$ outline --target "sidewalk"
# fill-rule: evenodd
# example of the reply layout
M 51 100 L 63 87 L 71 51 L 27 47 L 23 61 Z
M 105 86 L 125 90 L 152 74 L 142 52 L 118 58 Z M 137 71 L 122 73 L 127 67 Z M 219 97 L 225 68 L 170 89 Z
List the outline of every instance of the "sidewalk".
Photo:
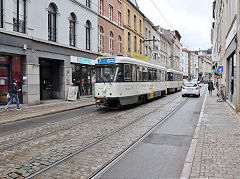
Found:
M 226 102 L 217 102 L 216 89 L 212 96 L 207 96 L 205 100 L 205 104 L 202 109 L 198 123 L 185 163 L 181 178 L 240 178 L 240 118 Z
M 1 106 L 0 111 L 0 124 L 26 119 L 30 118 L 43 116 L 45 115 L 52 114 L 69 110 L 79 108 L 86 106 L 93 105 L 95 104 L 95 100 L 93 96 L 89 96 L 91 97 L 81 97 L 80 100 L 76 101 L 60 101 L 53 103 L 36 105 L 32 106 L 27 106 L 21 105 L 22 110 L 17 112 L 16 108 L 16 104 L 12 104 L 9 108 L 9 111 L 5 111 L 4 108 L 6 106 Z

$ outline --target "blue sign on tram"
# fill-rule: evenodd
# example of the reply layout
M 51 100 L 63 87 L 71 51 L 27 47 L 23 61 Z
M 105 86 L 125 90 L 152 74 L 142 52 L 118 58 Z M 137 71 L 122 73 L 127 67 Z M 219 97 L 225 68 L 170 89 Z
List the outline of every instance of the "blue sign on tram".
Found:
M 102 64 L 111 63 L 115 63 L 115 58 L 104 58 L 102 59 L 98 59 L 98 64 Z

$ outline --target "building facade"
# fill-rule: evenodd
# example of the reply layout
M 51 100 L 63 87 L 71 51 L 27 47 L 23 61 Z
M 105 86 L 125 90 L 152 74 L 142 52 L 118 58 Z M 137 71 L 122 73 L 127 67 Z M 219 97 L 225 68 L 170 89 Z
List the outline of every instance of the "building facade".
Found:
M 218 1 L 213 1 L 213 14 L 214 22 L 212 26 L 212 31 L 211 38 L 213 46 L 213 50 L 212 54 L 214 63 L 213 65 L 217 68 L 219 66 L 223 66 L 223 74 L 219 81 L 221 85 L 221 90 L 224 98 L 236 111 L 240 111 L 240 97 L 239 84 L 240 80 L 237 77 L 239 73 L 239 55 L 238 51 L 239 51 L 238 45 L 239 35 L 239 1 L 235 0 L 230 1 L 226 0 L 222 0 Z
M 81 95 L 90 94 L 92 89 L 91 82 L 91 67 L 93 64 L 92 60 L 96 59 L 98 55 L 98 15 L 97 0 L 88 1 L 82 0 L 77 1 L 71 0 L 64 1 L 50 0 L 39 1 L 19 0 L 1 0 L 2 11 L 1 9 L 0 44 L 0 103 L 7 103 L 6 95 L 10 84 L 13 78 L 19 79 L 19 85 L 22 90 L 20 97 L 22 103 L 32 105 L 39 104 L 41 100 L 58 99 L 66 99 L 69 85 L 79 86 Z
M 123 40 L 124 42 L 123 33 L 123 2 L 118 0 L 99 0 L 99 7 L 98 14 L 99 14 L 98 21 L 98 52 L 102 55 L 107 56 L 118 55 L 122 55 L 124 50 L 123 49 Z
M 124 55 L 137 59 L 146 61 L 144 54 L 144 32 L 143 28 L 144 24 L 144 15 L 139 9 L 136 3 L 133 3 L 136 1 L 124 0 L 123 0 L 124 16 L 123 24 L 124 28 L 124 40 L 125 38 L 124 45 Z

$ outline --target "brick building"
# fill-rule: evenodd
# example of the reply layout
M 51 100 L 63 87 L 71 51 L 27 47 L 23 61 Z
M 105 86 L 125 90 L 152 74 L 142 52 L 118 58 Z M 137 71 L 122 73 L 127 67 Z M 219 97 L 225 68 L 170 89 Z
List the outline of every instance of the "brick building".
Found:
M 122 1 L 118 0 L 99 0 L 98 25 L 98 52 L 102 55 L 108 56 L 111 55 L 118 55 L 123 54 L 123 5 Z

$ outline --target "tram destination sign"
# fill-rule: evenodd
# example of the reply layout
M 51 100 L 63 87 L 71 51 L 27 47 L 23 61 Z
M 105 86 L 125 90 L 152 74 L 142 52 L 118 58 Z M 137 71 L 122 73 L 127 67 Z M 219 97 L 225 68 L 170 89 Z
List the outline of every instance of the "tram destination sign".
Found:
M 102 59 L 98 59 L 98 64 L 104 64 L 111 63 L 115 63 L 115 58 L 100 58 Z

